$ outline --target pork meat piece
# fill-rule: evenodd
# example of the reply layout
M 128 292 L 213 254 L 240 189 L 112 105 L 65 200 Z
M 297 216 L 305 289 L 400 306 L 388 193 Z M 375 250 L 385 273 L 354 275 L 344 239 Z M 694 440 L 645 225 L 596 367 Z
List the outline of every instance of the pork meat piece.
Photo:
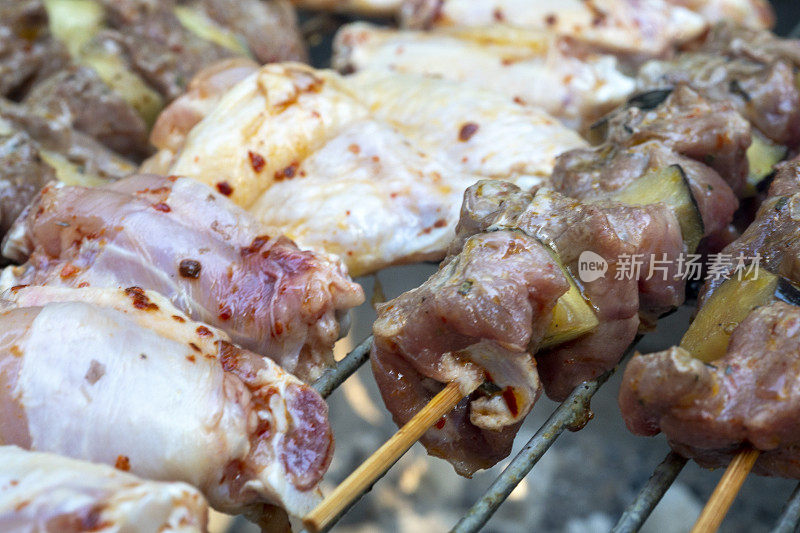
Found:
M 117 468 L 80 461 L 46 453 L 25 451 L 15 446 L 0 446 L 0 529 L 11 532 L 57 531 L 61 533 L 78 533 L 103 529 L 124 531 L 132 533 L 195 533 L 206 530 L 208 509 L 205 499 L 196 489 L 184 483 L 170 483 L 146 481 L 123 471 L 124 465 Z
M 653 61 L 644 65 L 639 72 L 638 85 L 641 90 L 687 84 L 711 98 L 729 102 L 762 133 L 777 143 L 793 147 L 800 143 L 800 91 L 795 82 L 795 72 L 800 64 L 800 40 L 778 38 L 769 32 L 748 30 L 727 25 L 718 25 L 697 51 L 682 53 L 667 61 Z
M 135 109 L 106 85 L 92 68 L 73 66 L 58 72 L 34 86 L 24 99 L 24 105 L 36 113 L 65 124 L 95 139 L 108 148 L 124 156 L 137 160 L 143 159 L 150 151 L 148 140 L 148 126 Z
M 258 515 L 277 505 L 300 517 L 320 500 L 319 482 L 330 461 L 333 448 L 333 436 L 327 420 L 327 407 L 320 395 L 269 360 L 235 346 L 223 332 L 191 320 L 158 294 L 135 287 L 124 289 L 72 289 L 48 287 L 27 287 L 7 290 L 0 315 L 4 333 L 0 349 L 3 370 L 2 379 L 0 438 L 4 443 L 119 467 L 148 479 L 186 482 L 200 489 L 214 507 L 222 512 Z
M 192 317 L 222 328 L 239 344 L 278 361 L 288 371 L 312 381 L 333 361 L 331 349 L 340 334 L 339 322 L 350 308 L 363 302 L 363 290 L 349 279 L 340 263 L 324 255 L 300 250 L 286 238 L 267 234 L 262 226 L 216 191 L 194 180 L 138 175 L 98 188 L 51 185 L 46 188 L 17 222 L 4 243 L 4 255 L 24 264 L 4 270 L 0 284 L 7 288 L 21 284 L 39 285 L 119 287 L 134 285 L 159 292 Z
M 438 271 L 420 287 L 378 307 L 378 317 L 373 327 L 375 340 L 371 355 L 373 372 L 386 405 L 398 426 L 405 424 L 449 382 L 456 381 L 467 396 L 457 407 L 424 435 L 421 441 L 431 454 L 449 460 L 459 474 L 469 477 L 477 470 L 491 467 L 509 454 L 518 428 L 540 395 L 540 385 L 532 353 L 549 325 L 556 301 L 569 287 L 567 279 L 546 248 L 534 238 L 517 231 L 497 231 L 468 237 L 460 252 L 444 261 Z
M 762 451 L 753 470 L 758 474 L 800 478 L 798 458 L 800 451 L 800 425 L 798 421 L 800 396 L 800 308 L 783 302 L 776 302 L 755 310 L 733 331 L 727 353 L 720 359 L 707 365 L 679 347 L 652 354 L 635 356 L 629 363 L 624 374 L 619 401 L 626 424 L 635 434 L 648 435 L 664 432 L 671 446 L 680 454 L 693 459 L 706 468 L 724 466 L 741 450 L 751 447 Z
M 536 357 L 541 379 L 548 396 L 558 401 L 563 400 L 579 383 L 595 378 L 614 367 L 635 337 L 640 324 L 640 292 L 642 317 L 647 321 L 665 309 L 680 305 L 684 296 L 684 281 L 676 276 L 677 258 L 684 250 L 680 227 L 674 213 L 663 204 L 636 206 L 608 203 L 585 204 L 544 188 L 532 196 L 510 184 L 481 182 L 467 190 L 455 245 L 471 234 L 493 227 L 516 228 L 552 246 L 560 260 L 576 279 L 580 279 L 578 264 L 582 252 L 591 252 L 601 257 L 608 265 L 605 276 L 582 284 L 582 291 L 595 310 L 600 323 L 595 331 L 572 341 L 538 353 Z M 655 271 L 649 277 L 651 253 L 668 265 L 666 272 Z M 633 254 L 642 254 L 643 264 L 638 272 L 625 266 Z
M 0 96 L 21 98 L 25 92 L 35 81 L 55 72 L 69 63 L 69 57 L 65 48 L 51 36 L 48 26 L 48 16 L 42 0 L 1 0 L 0 5 Z

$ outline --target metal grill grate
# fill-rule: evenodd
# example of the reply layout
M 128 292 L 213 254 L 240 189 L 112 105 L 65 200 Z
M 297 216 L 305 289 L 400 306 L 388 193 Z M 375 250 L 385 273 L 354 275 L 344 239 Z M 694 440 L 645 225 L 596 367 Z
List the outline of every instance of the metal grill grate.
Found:
M 590 400 L 615 371 L 611 370 L 596 380 L 579 385 L 558 407 L 479 499 L 451 530 L 455 533 L 469 533 L 479 531 L 493 515 L 517 486 L 528 474 L 565 429 L 579 429 L 591 419 Z M 612 530 L 615 533 L 625 533 L 638 531 L 672 485 L 688 461 L 672 451 L 654 470 L 648 481 L 625 510 Z M 312 386 L 325 398 L 352 375 L 368 360 L 372 339 L 370 335 L 357 346 L 333 368 L 325 372 Z M 800 524 L 800 483 L 788 500 L 773 530 L 774 533 L 788 533 L 797 531 Z M 800 22 L 787 36 L 800 38 Z M 642 337 L 638 337 L 625 354 L 622 365 Z M 329 529 L 336 525 L 335 521 L 329 525 Z M 775 5 L 776 11 L 782 6 Z M 352 508 L 358 499 L 351 503 Z M 347 511 L 338 517 L 338 521 Z

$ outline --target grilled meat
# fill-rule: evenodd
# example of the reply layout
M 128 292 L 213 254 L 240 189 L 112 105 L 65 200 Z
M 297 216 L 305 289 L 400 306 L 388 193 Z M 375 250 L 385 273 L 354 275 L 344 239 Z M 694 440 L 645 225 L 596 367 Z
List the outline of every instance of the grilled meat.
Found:
M 715 27 L 703 43 L 694 51 L 682 53 L 667 61 L 652 61 L 642 67 L 638 76 L 638 87 L 643 90 L 687 84 L 709 98 L 720 100 L 732 105 L 762 133 L 777 143 L 794 147 L 800 143 L 800 91 L 795 82 L 795 72 L 800 64 L 800 40 L 782 39 L 767 31 L 748 30 L 724 24 Z
M 150 479 L 188 482 L 201 490 L 215 508 L 225 512 L 248 512 L 277 504 L 296 516 L 309 511 L 319 499 L 318 483 L 330 461 L 333 442 L 323 398 L 274 363 L 231 344 L 225 334 L 188 318 L 161 296 L 135 287 L 124 289 L 70 289 L 28 286 L 7 291 L 2 315 L 4 336 L 1 353 L 4 370 L 0 436 L 5 443 L 111 465 L 124 464 L 132 473 Z
M 62 533 L 78 533 L 98 528 L 123 530 L 133 533 L 149 533 L 156 531 L 167 533 L 186 533 L 205 531 L 207 520 L 207 504 L 201 494 L 195 489 L 183 483 L 169 483 L 146 481 L 124 472 L 124 464 L 117 468 L 74 460 L 51 454 L 25 451 L 15 446 L 1 446 L 0 452 L 0 527 L 5 531 L 58 531 Z
M 379 70 L 439 77 L 498 92 L 518 102 L 540 107 L 571 125 L 589 124 L 624 100 L 634 88 L 634 81 L 622 72 L 615 56 L 574 50 L 555 35 L 543 32 L 525 33 L 511 27 L 499 27 L 447 30 L 432 32 L 387 29 L 364 23 L 354 23 L 341 27 L 334 43 L 334 66 L 342 71 Z
M 339 255 L 355 276 L 393 264 L 443 257 L 458 218 L 458 205 L 464 190 L 479 177 L 510 180 L 529 188 L 545 181 L 559 152 L 585 143 L 547 114 L 494 94 L 444 81 L 374 72 L 348 78 L 296 64 L 276 64 L 263 67 L 230 90 L 188 136 L 186 127 L 215 97 L 204 100 L 198 83 L 197 98 L 179 99 L 159 122 L 154 138 L 163 150 L 143 168 L 194 178 L 227 190 L 235 202 L 249 209 L 260 221 L 302 244 Z M 230 67 L 207 77 L 209 84 L 224 86 L 247 68 Z
M 192 317 L 224 329 L 237 343 L 277 360 L 287 370 L 311 381 L 332 361 L 331 348 L 340 335 L 339 321 L 349 309 L 363 302 L 362 288 L 350 281 L 339 262 L 320 254 L 302 251 L 284 236 L 269 236 L 261 225 L 218 193 L 193 180 L 147 176 L 133 176 L 102 188 L 47 186 L 13 228 L 4 245 L 4 255 L 25 264 L 4 270 L 1 283 L 6 288 L 24 284 L 39 285 L 122 287 L 134 285 L 159 292 Z

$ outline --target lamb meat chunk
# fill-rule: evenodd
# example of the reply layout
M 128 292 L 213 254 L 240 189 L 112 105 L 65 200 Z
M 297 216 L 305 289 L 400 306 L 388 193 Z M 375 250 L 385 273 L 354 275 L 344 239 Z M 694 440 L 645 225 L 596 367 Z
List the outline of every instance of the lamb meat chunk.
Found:
M 733 331 L 726 355 L 710 364 L 703 363 L 681 348 L 674 347 L 666 351 L 634 357 L 626 368 L 619 398 L 623 416 L 629 429 L 637 434 L 651 435 L 663 430 L 674 450 L 706 467 L 724 466 L 742 449 L 752 447 L 762 451 L 754 470 L 758 474 L 798 478 L 800 474 L 798 455 L 800 451 L 800 383 L 800 308 L 783 302 L 776 302 L 755 310 Z
M 6 123 L 8 127 L 25 132 L 40 145 L 41 149 L 57 154 L 76 167 L 75 173 L 91 177 L 94 181 L 118 179 L 128 175 L 136 169 L 133 163 L 117 154 L 88 136 L 71 128 L 69 124 L 56 120 L 52 120 L 46 115 L 36 113 L 27 107 L 0 98 L 0 120 Z
M 42 285 L 120 287 L 134 285 L 163 294 L 190 316 L 224 329 L 236 342 L 278 361 L 285 369 L 312 381 L 332 362 L 332 346 L 340 335 L 339 320 L 351 308 L 363 302 L 363 290 L 349 279 L 339 261 L 324 255 L 298 249 L 292 242 L 281 236 L 270 236 L 250 215 L 207 186 L 190 179 L 136 175 L 103 187 L 46 186 L 27 211 L 20 217 L 4 243 L 4 255 L 26 264 L 4 270 L 0 284 L 7 288 L 19 285 Z
M 649 141 L 655 141 L 679 154 L 706 164 L 718 172 L 736 193 L 741 193 L 749 170 L 746 152 L 751 143 L 750 125 L 728 101 L 708 100 L 687 86 L 681 85 L 672 90 L 662 104 L 651 108 L 629 104 L 608 118 L 606 143 L 615 146 L 634 147 Z M 632 102 L 650 96 L 645 94 L 634 98 Z
M 47 183 L 55 179 L 55 174 L 52 168 L 42 160 L 38 145 L 24 132 L 4 128 L 0 121 L 0 236 L 4 236 L 25 207 L 34 199 L 41 188 Z
M 111 29 L 101 31 L 94 39 L 99 45 L 118 50 L 134 70 L 169 101 L 182 94 L 191 78 L 196 72 L 218 60 L 232 56 L 233 52 L 219 45 L 202 39 L 183 27 L 174 13 L 175 2 L 171 0 L 156 2 L 149 0 L 102 0 Z
M 498 231 L 469 236 L 459 252 L 446 259 L 438 271 L 420 287 L 378 307 L 378 318 L 373 327 L 375 340 L 371 355 L 373 371 L 385 403 L 398 426 L 404 424 L 450 381 L 457 381 L 464 392 L 472 392 L 421 439 L 430 454 L 449 460 L 458 473 L 470 477 L 476 470 L 490 467 L 509 454 L 518 428 L 540 394 L 540 385 L 532 353 L 552 320 L 552 312 L 558 299 L 570 287 L 566 277 L 547 249 L 536 239 L 518 231 Z
M 24 99 L 24 105 L 36 113 L 65 124 L 95 139 L 111 150 L 133 159 L 141 159 L 150 153 L 148 142 L 148 127 L 143 119 L 130 104 L 111 90 L 91 68 L 73 66 L 60 71 L 34 86 Z
M 638 77 L 638 87 L 643 90 L 687 84 L 712 99 L 729 102 L 763 134 L 779 144 L 795 147 L 800 143 L 800 92 L 795 81 L 795 72 L 800 65 L 800 40 L 781 39 L 766 31 L 757 31 L 722 25 L 715 28 L 697 50 L 680 54 L 668 61 L 650 61 L 641 68 Z
M 758 210 L 755 219 L 739 238 L 724 248 L 721 253 L 733 257 L 743 256 L 749 258 L 760 256 L 759 267 L 793 280 L 800 280 L 800 232 L 798 228 L 800 217 L 800 157 L 779 166 L 775 180 L 770 188 L 768 195 Z M 706 282 L 700 295 L 701 305 L 715 289 L 724 282 L 724 277 L 710 279 Z
M 650 171 L 673 165 L 679 165 L 686 177 L 703 223 L 705 237 L 724 229 L 731 223 L 739 203 L 732 190 L 716 171 L 702 163 L 678 154 L 656 141 L 650 141 L 628 148 L 618 147 L 611 145 L 585 149 L 575 149 L 559 155 L 551 180 L 551 186 L 561 193 L 574 198 L 592 201 L 622 189 Z
M 516 228 L 550 245 L 570 272 L 578 278 L 580 255 L 588 251 L 596 254 L 608 264 L 604 277 L 583 284 L 582 291 L 596 311 L 600 326 L 593 332 L 574 340 L 539 353 L 536 357 L 545 391 L 552 399 L 562 400 L 580 383 L 597 377 L 614 366 L 635 337 L 640 324 L 640 292 L 644 303 L 642 316 L 646 319 L 683 302 L 684 281 L 675 277 L 676 259 L 684 248 L 679 224 L 673 212 L 663 204 L 637 206 L 609 203 L 585 204 L 547 189 L 540 189 L 534 197 L 509 184 L 480 182 L 466 192 L 456 243 L 462 241 L 472 233 L 494 227 Z M 652 252 L 669 266 L 663 276 L 659 273 L 647 280 Z M 631 258 L 635 254 L 641 254 L 643 261 L 639 273 L 626 271 L 626 257 Z
M 304 62 L 308 59 L 303 38 L 297 26 L 297 16 L 292 4 L 285 0 L 197 0 L 193 4 L 218 23 L 244 37 L 255 58 L 262 64 L 283 61 L 300 61 Z
M 52 37 L 49 31 L 47 13 L 42 0 L 1 0 L 0 5 L 0 96 L 20 98 L 30 85 L 37 80 L 53 73 L 69 63 L 69 58 L 66 49 Z

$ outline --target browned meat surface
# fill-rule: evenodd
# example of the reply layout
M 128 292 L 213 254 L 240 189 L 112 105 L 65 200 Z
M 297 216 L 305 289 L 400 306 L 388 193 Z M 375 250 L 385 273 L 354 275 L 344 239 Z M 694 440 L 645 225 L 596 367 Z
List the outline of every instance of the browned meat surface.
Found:
M 398 426 L 404 424 L 450 381 L 458 381 L 464 392 L 473 390 L 479 383 L 487 383 L 466 398 L 423 437 L 422 441 L 430 453 L 450 461 L 458 473 L 470 477 L 476 470 L 490 467 L 509 454 L 518 427 L 541 393 L 533 353 L 551 320 L 556 300 L 570 287 L 559 266 L 539 241 L 519 231 L 496 231 L 467 237 L 459 253 L 452 255 L 442 263 L 440 270 L 420 287 L 378 307 L 378 318 L 373 327 L 375 338 L 372 354 L 373 371 L 385 403 Z
M 795 72 L 800 63 L 800 40 L 782 39 L 767 31 L 748 30 L 720 24 L 711 32 L 705 42 L 695 51 L 680 54 L 670 61 L 652 61 L 643 66 L 639 73 L 639 88 L 645 90 L 682 84 L 688 84 L 710 98 L 729 101 L 759 130 L 777 143 L 795 147 L 800 141 L 800 91 L 795 82 Z
M 18 96 L 37 79 L 47 76 L 68 63 L 68 53 L 49 33 L 47 13 L 41 0 L 0 0 L 0 96 L 13 97 Z
M 47 186 L 12 229 L 2 251 L 8 257 L 26 264 L 4 270 L 1 284 L 6 288 L 18 285 L 58 285 L 74 287 L 129 287 L 133 285 L 159 292 L 192 317 L 223 329 L 238 343 L 279 362 L 283 368 L 305 379 L 315 379 L 332 361 L 332 345 L 340 337 L 339 319 L 351 308 L 363 302 L 363 291 L 348 278 L 341 263 L 324 255 L 301 250 L 283 236 L 269 236 L 261 225 L 222 195 L 195 180 L 146 176 L 133 176 L 107 186 L 94 188 L 62 186 Z
M 748 258 L 760 255 L 760 267 L 793 280 L 800 280 L 800 158 L 779 165 L 776 177 L 770 188 L 768 195 L 760 207 L 755 219 L 739 238 L 723 249 L 722 253 L 735 257 L 741 254 Z M 711 279 L 705 284 L 701 297 L 702 303 L 725 279 Z
M 113 29 L 101 31 L 94 40 L 103 46 L 125 57 L 132 69 L 146 80 L 149 85 L 170 100 L 182 94 L 191 78 L 197 71 L 219 59 L 232 56 L 233 52 L 214 43 L 202 39 L 183 27 L 173 12 L 175 2 L 170 0 L 155 2 L 147 0 L 102 0 L 108 20 Z
M 674 276 L 678 256 L 684 249 L 680 227 L 672 211 L 662 204 L 635 207 L 612 203 L 585 204 L 543 188 L 533 197 L 510 184 L 491 185 L 483 182 L 467 190 L 459 232 L 461 238 L 478 229 L 497 225 L 517 228 L 551 245 L 575 278 L 579 278 L 578 263 L 581 253 L 588 251 L 599 255 L 609 264 L 605 277 L 582 284 L 583 293 L 595 309 L 601 325 L 592 333 L 536 355 L 540 374 L 546 393 L 553 399 L 562 400 L 581 382 L 595 378 L 614 366 L 635 336 L 640 323 L 640 312 L 645 321 L 683 302 L 684 281 Z M 659 260 L 664 253 L 670 266 L 665 276 L 657 274 L 648 281 L 650 253 L 656 253 Z M 644 263 L 637 274 L 626 271 L 625 257 L 643 253 Z M 640 292 L 642 302 L 650 308 L 640 306 Z
M 91 68 L 73 66 L 60 71 L 34 86 L 26 96 L 23 103 L 33 112 L 46 116 L 49 120 L 58 121 L 82 132 L 122 155 L 137 159 L 145 157 L 149 152 L 147 125 L 141 116 L 121 97 L 112 91 Z
M 197 0 L 194 4 L 205 11 L 214 21 L 244 37 L 252 53 L 260 63 L 266 63 L 291 60 L 296 61 L 307 61 L 307 55 L 302 36 L 297 28 L 297 17 L 292 4 L 284 0 Z
M 59 154 L 75 166 L 79 174 L 88 175 L 100 180 L 113 180 L 129 175 L 135 168 L 134 164 L 113 152 L 90 137 L 71 128 L 69 124 L 52 119 L 46 115 L 42 115 L 32 111 L 27 107 L 0 98 L 0 120 L 7 122 L 11 128 L 24 131 L 44 149 Z
M 710 365 L 693 358 L 688 352 L 676 347 L 663 352 L 633 357 L 626 370 L 620 392 L 620 406 L 627 425 L 635 434 L 650 435 L 663 431 L 674 449 L 704 466 L 713 467 L 726 465 L 738 451 L 750 445 L 762 452 L 755 466 L 756 473 L 789 477 L 800 477 L 800 415 L 800 308 L 780 301 L 753 311 L 733 332 L 726 355 Z
M 0 126 L 0 235 L 4 235 L 22 211 L 33 199 L 41 188 L 48 182 L 55 179 L 55 174 L 52 168 L 42 161 L 37 144 L 25 132 L 12 130 L 4 131 Z

